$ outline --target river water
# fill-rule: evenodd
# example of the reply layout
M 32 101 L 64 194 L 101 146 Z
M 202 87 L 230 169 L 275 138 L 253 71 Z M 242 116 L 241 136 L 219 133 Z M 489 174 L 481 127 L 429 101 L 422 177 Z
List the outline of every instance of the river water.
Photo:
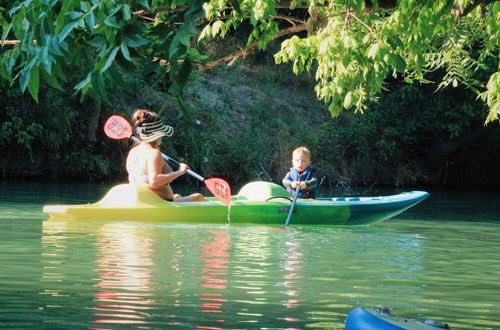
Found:
M 48 220 L 41 210 L 44 204 L 93 202 L 107 190 L 108 186 L 30 183 L 0 183 L 0 328 L 32 328 L 43 329 L 90 328 L 94 329 L 153 328 L 243 329 L 248 328 L 317 328 L 342 329 L 348 312 L 356 306 L 370 307 L 387 306 L 395 316 L 443 321 L 455 329 L 500 329 L 500 193 L 482 192 L 431 192 L 430 198 L 396 218 L 368 226 L 337 227 L 293 226 L 286 230 L 280 227 L 141 223 L 137 222 L 80 222 Z

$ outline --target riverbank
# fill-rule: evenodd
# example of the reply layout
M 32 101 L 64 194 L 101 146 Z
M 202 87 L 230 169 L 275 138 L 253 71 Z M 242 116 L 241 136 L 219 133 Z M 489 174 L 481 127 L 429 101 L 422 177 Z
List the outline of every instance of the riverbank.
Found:
M 332 118 L 325 105 L 315 99 L 313 78 L 307 75 L 294 76 L 286 66 L 264 65 L 250 58 L 245 62 L 194 75 L 188 84 L 185 94 L 189 115 L 200 124 L 195 124 L 182 115 L 176 101 L 153 75 L 146 77 L 128 77 L 126 89 L 118 88 L 110 93 L 113 105 L 87 100 L 81 103 L 68 91 L 45 90 L 38 105 L 26 95 L 3 89 L 0 142 L 4 155 L 0 161 L 0 177 L 11 180 L 32 179 L 49 181 L 116 182 L 126 178 L 123 163 L 129 143 L 108 140 L 102 133 L 102 124 L 110 114 L 119 113 L 129 116 L 133 108 L 144 107 L 155 110 L 163 109 L 163 116 L 175 129 L 174 138 L 165 140 L 163 151 L 173 157 L 186 162 L 206 177 L 220 176 L 237 185 L 259 178 L 279 182 L 290 166 L 290 153 L 296 146 L 305 145 L 312 149 L 314 163 L 324 184 L 331 188 L 340 187 L 348 190 L 358 186 L 387 187 L 468 187 L 499 188 L 500 174 L 489 169 L 500 167 L 500 130 L 497 122 L 483 127 L 484 112 L 475 106 L 475 96 L 457 89 L 435 92 L 434 85 L 410 86 L 393 81 L 388 85 L 389 91 L 363 113 L 344 112 L 338 118 Z M 189 177 L 185 183 L 193 183 Z

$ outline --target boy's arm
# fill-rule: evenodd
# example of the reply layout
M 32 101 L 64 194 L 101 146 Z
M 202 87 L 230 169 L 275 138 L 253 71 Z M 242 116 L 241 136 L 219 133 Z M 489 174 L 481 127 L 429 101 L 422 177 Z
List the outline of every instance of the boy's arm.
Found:
M 312 189 L 317 187 L 318 186 L 318 182 L 315 171 L 314 170 L 311 174 L 311 178 L 309 180 L 305 181 L 304 181 L 307 189 Z
M 283 185 L 288 189 L 291 189 L 291 185 L 292 179 L 291 181 L 290 174 L 292 173 L 288 172 L 282 181 Z

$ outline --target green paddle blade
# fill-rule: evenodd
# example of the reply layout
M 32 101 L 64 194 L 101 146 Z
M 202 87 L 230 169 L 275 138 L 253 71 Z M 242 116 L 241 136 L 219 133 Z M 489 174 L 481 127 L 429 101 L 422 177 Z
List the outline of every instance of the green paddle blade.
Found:
M 130 139 L 133 134 L 132 128 L 130 124 L 127 119 L 121 116 L 117 115 L 112 115 L 106 122 L 104 126 L 104 132 L 109 138 L 118 140 L 123 139 Z

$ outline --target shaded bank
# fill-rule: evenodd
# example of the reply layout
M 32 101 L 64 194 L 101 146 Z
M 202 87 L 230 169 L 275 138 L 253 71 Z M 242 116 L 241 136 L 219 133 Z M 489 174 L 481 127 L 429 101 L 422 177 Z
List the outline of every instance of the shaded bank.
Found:
M 240 65 L 221 67 L 208 73 L 198 73 L 190 82 L 185 96 L 192 117 L 199 120 L 199 124 L 193 124 L 180 115 L 175 101 L 168 92 L 168 87 L 157 81 L 155 73 L 127 79 L 127 88 L 118 87 L 111 92 L 112 106 L 91 100 L 81 103 L 71 92 L 42 88 L 39 105 L 16 90 L 3 85 L 0 92 L 0 143 L 3 153 L 0 163 L 0 177 L 8 179 L 67 180 L 87 182 L 116 182 L 125 180 L 123 162 L 129 143 L 107 140 L 102 133 L 102 124 L 111 113 L 119 113 L 129 116 L 136 106 L 159 110 L 166 104 L 163 114 L 175 129 L 174 138 L 165 140 L 164 149 L 170 156 L 187 162 L 205 176 L 222 176 L 235 185 L 258 178 L 279 182 L 289 167 L 291 149 L 305 144 L 313 151 L 313 159 L 324 185 L 348 187 L 356 186 L 416 186 L 499 187 L 500 175 L 492 169 L 500 165 L 500 132 L 497 122 L 483 127 L 486 111 L 471 92 L 454 87 L 436 92 L 436 85 L 409 86 L 394 80 L 387 86 L 388 90 L 377 104 L 372 104 L 364 114 L 344 113 L 339 118 L 332 118 L 324 105 L 316 100 L 313 90 L 313 79 L 305 75 L 297 77 L 290 73 L 288 67 L 257 64 L 251 59 Z

